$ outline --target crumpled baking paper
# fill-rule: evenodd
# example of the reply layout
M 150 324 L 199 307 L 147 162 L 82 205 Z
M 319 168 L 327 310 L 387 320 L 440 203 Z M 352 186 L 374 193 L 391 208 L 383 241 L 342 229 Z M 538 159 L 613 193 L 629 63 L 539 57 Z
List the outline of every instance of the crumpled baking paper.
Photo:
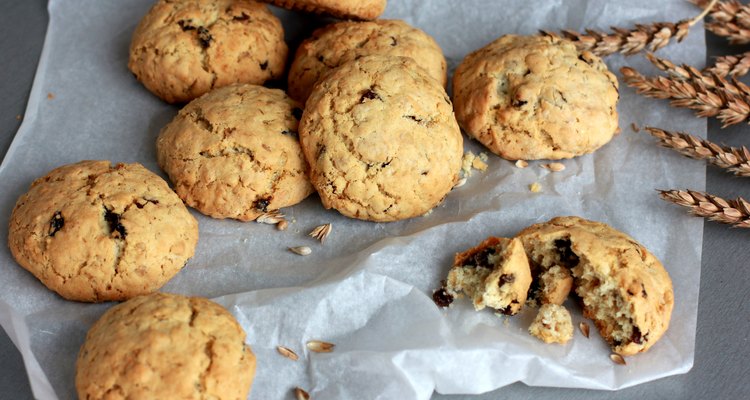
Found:
M 705 165 L 657 147 L 648 135 L 632 131 L 631 122 L 705 135 L 706 123 L 684 110 L 671 109 L 665 101 L 645 99 L 621 84 L 620 123 L 623 133 L 595 153 L 563 162 L 567 169 L 552 174 L 533 161 L 525 170 L 490 154 L 487 172 L 475 171 L 464 186 L 454 190 L 430 215 L 396 223 L 375 223 L 346 219 L 333 210 L 324 210 L 315 194 L 301 204 L 284 210 L 292 224 L 282 233 L 267 225 L 199 217 L 200 239 L 195 258 L 162 290 L 211 298 L 227 307 L 239 320 L 259 361 L 251 399 L 285 398 L 295 386 L 306 388 L 315 399 L 428 399 L 432 393 L 481 393 L 518 381 L 531 385 L 615 390 L 690 370 L 693 364 L 702 241 L 702 222 L 659 200 L 654 188 L 705 188 Z M 447 273 L 454 253 L 470 248 L 489 235 L 512 236 L 526 226 L 560 215 L 576 215 L 607 223 L 635 237 L 663 261 L 674 282 L 676 303 L 669 332 L 648 353 L 628 358 L 626 367 L 610 362 L 608 348 L 595 332 L 588 340 L 578 333 L 568 345 L 545 345 L 525 332 L 534 315 L 533 309 L 511 319 L 473 310 L 467 301 L 457 301 L 448 311 L 436 308 L 430 295 Z M 86 159 L 107 159 L 117 162 L 139 162 L 157 173 L 154 138 L 177 111 L 146 91 L 126 69 L 131 32 L 152 1 L 53 0 L 49 2 L 50 24 L 24 120 L 0 168 L 0 226 L 6 227 L 13 205 L 34 179 L 60 165 Z M 538 30 L 629 27 L 638 22 L 675 21 L 698 14 L 697 8 L 682 0 L 646 0 L 422 1 L 390 0 L 384 17 L 401 18 L 434 36 L 443 49 L 452 70 L 466 54 L 507 33 L 535 34 Z M 62 300 L 15 263 L 5 245 L 0 252 L 0 322 L 23 355 L 35 396 L 42 399 L 74 399 L 75 358 L 88 328 L 111 304 L 80 304 Z M 704 35 L 699 23 L 682 44 L 673 44 L 657 54 L 700 67 L 705 59 Z M 321 19 L 273 8 L 283 20 L 292 49 Z M 627 64 L 652 74 L 656 72 L 641 55 L 625 58 L 618 55 L 605 59 L 613 72 Z M 304 344 L 314 338 L 336 343 L 335 351 L 327 354 L 308 353 Z M 334 224 L 325 246 L 305 235 L 322 222 Z M 302 356 L 295 363 L 275 353 L 276 345 L 288 346 Z M 311 246 L 313 253 L 303 258 L 285 249 L 301 245 Z M 466 139 L 466 150 L 484 151 L 476 142 Z M 578 306 L 570 303 L 576 325 L 582 320 Z M 0 242 L 7 242 L 7 228 L 0 229 Z M 542 189 L 532 194 L 529 185 L 536 182 Z

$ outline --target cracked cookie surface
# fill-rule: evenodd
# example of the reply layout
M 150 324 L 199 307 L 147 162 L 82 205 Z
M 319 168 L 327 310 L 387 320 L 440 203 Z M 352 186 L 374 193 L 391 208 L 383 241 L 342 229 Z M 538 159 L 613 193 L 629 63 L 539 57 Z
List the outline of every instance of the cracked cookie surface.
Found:
M 148 90 L 169 103 L 180 103 L 187 102 L 213 89 L 235 83 L 246 83 L 261 84 L 268 80 L 278 78 L 283 74 L 288 50 L 281 23 L 268 9 L 267 5 L 248 0 L 182 1 L 159 0 L 143 18 L 134 32 L 130 46 L 129 68 Z
M 522 242 L 533 268 L 544 270 L 559 266 L 569 269 L 573 279 L 573 289 L 582 302 L 584 316 L 592 320 L 603 338 L 609 343 L 614 352 L 623 355 L 631 355 L 647 350 L 660 339 L 668 328 L 674 303 L 672 282 L 667 272 L 655 256 L 629 236 L 605 224 L 576 217 L 557 217 L 547 222 L 533 225 L 525 229 L 517 236 Z
M 290 96 L 302 102 L 307 99 L 314 85 L 325 73 L 344 63 L 368 55 L 406 56 L 412 58 L 434 78 L 444 86 L 446 82 L 446 62 L 441 49 L 432 37 L 400 20 L 377 20 L 369 22 L 356 22 L 348 21 L 332 24 L 317 30 L 298 47 L 290 70 L 288 79 Z
M 414 60 L 404 57 L 366 56 L 336 68 L 317 84 L 307 102 L 300 126 L 300 137 L 305 158 L 310 166 L 310 179 L 326 208 L 334 208 L 346 216 L 373 221 L 394 221 L 422 215 L 438 204 L 457 182 L 463 151 L 461 134 L 452 112 L 451 104 L 442 86 L 419 68 Z
M 247 398 L 255 375 L 256 361 L 250 347 L 244 344 L 246 333 L 231 314 L 224 308 L 208 299 L 161 293 L 137 297 L 111 308 L 91 327 L 79 352 L 76 367 L 76 389 L 80 399 L 222 399 L 243 400 Z
M 617 101 L 619 97 L 617 80 L 600 58 L 586 51 L 578 52 L 572 43 L 564 39 L 548 37 L 506 35 L 467 56 L 456 69 L 453 82 L 453 93 L 457 120 L 467 134 L 478 140 L 498 156 L 511 160 L 560 159 L 573 157 L 592 152 L 610 141 L 618 129 Z
M 386 0 L 260 0 L 283 8 L 300 11 L 318 14 L 325 14 L 344 19 L 372 20 L 378 17 L 384 12 L 386 5 Z
M 215 218 L 233 218 L 246 221 L 254 219 L 265 212 L 297 204 L 314 191 L 306 175 L 306 166 L 298 138 L 298 126 L 302 111 L 299 105 L 282 91 L 249 84 L 237 84 L 215 90 L 193 101 L 183 108 L 171 122 L 163 128 L 157 140 L 157 156 L 160 167 L 168 174 L 178 195 L 190 206 L 205 214 Z
M 8 241 L 11 252 L 16 261 L 49 288 L 69 300 L 96 302 L 126 299 L 157 290 L 177 273 L 194 253 L 198 238 L 198 224 L 179 198 L 168 186 L 165 181 L 139 164 L 119 164 L 113 167 L 109 161 L 84 161 L 57 168 L 33 182 L 29 191 L 18 199 L 10 219 Z

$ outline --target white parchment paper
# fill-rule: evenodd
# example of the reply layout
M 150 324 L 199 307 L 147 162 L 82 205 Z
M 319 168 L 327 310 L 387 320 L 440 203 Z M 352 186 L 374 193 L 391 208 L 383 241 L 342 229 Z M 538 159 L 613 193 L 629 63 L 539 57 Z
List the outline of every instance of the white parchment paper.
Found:
M 306 387 L 316 399 L 428 399 L 432 393 L 482 393 L 520 380 L 530 385 L 607 389 L 617 389 L 688 371 L 693 364 L 703 223 L 658 199 L 654 188 L 705 188 L 704 165 L 658 148 L 646 134 L 631 131 L 631 122 L 705 135 L 706 124 L 688 112 L 669 108 L 666 102 L 642 98 L 624 86 L 619 106 L 622 134 L 593 154 L 565 161 L 566 170 L 551 174 L 534 162 L 524 170 L 491 155 L 487 172 L 477 172 L 428 216 L 386 225 L 352 220 L 323 209 L 316 195 L 284 212 L 294 221 L 286 232 L 276 231 L 272 226 L 198 217 L 201 235 L 195 258 L 162 290 L 209 297 L 224 305 L 239 319 L 259 360 L 252 399 L 286 399 L 294 386 Z M 490 235 L 511 236 L 526 226 L 559 215 L 577 215 L 611 224 L 635 237 L 662 259 L 674 282 L 676 303 L 669 331 L 648 353 L 629 358 L 626 367 L 611 363 L 607 346 L 595 333 L 588 341 L 578 333 L 568 345 L 546 345 L 525 333 L 534 310 L 506 320 L 487 312 L 474 312 L 466 301 L 458 301 L 448 310 L 439 310 L 429 296 L 448 271 L 454 253 L 465 250 Z M 139 162 L 157 173 L 154 138 L 178 110 L 161 102 L 145 90 L 126 69 L 131 32 L 152 1 L 51 0 L 48 33 L 24 121 L 0 169 L 0 242 L 7 242 L 7 223 L 14 203 L 34 179 L 60 165 L 86 159 L 107 159 L 117 162 Z M 697 9 L 683 0 L 568 0 L 422 1 L 390 0 L 385 17 L 403 19 L 433 35 L 444 50 L 452 70 L 466 54 L 507 33 L 533 34 L 539 29 L 552 30 L 632 26 L 635 22 L 674 21 L 697 14 Z M 111 304 L 80 304 L 62 300 L 15 263 L 5 245 L 0 251 L 0 323 L 22 353 L 36 398 L 74 399 L 75 357 L 89 327 Z M 704 34 L 699 24 L 683 43 L 658 52 L 675 61 L 701 66 L 705 57 Z M 322 19 L 274 9 L 284 22 L 292 48 Z M 626 64 L 655 73 L 642 57 L 611 56 L 606 61 L 613 71 Z M 334 230 L 324 246 L 305 236 L 314 226 L 331 221 Z M 313 338 L 336 343 L 335 352 L 328 354 L 307 353 L 303 344 Z M 274 352 L 277 345 L 289 346 L 303 357 L 294 363 Z M 302 258 L 284 249 L 300 245 L 312 246 L 313 254 Z M 581 319 L 579 307 L 570 303 L 576 325 Z M 538 181 L 542 192 L 531 194 L 527 185 Z M 466 150 L 481 151 L 481 147 L 467 139 Z

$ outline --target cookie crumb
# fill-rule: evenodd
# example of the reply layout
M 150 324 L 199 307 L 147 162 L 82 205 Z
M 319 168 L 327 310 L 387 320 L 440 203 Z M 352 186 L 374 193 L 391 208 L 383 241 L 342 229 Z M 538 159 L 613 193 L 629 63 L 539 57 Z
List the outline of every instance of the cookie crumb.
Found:
M 541 192 L 541 186 L 536 182 L 533 183 L 529 185 L 529 190 L 534 193 L 535 193 Z
M 515 166 L 520 169 L 524 169 L 524 168 L 528 167 L 528 162 L 524 160 L 518 160 L 515 162 Z
M 631 129 L 636 133 L 640 131 L 640 129 L 638 125 L 634 122 L 632 122 L 631 125 Z
M 21 114 L 17 114 L 15 118 L 20 121 L 22 119 L 22 115 Z
M 52 92 L 48 92 L 47 95 L 47 99 L 50 100 L 51 100 L 55 98 L 55 96 Z
M 481 158 L 475 158 L 472 162 L 472 166 L 473 168 L 483 172 L 487 170 L 488 166 Z
M 541 306 L 534 321 L 529 328 L 529 333 L 546 343 L 554 343 L 565 344 L 573 337 L 573 327 L 570 314 L 566 308 L 562 306 L 554 304 L 546 304 Z
M 462 165 L 461 170 L 463 174 L 463 177 L 469 177 L 473 174 L 471 170 L 476 156 L 473 152 L 467 151 L 462 158 Z
M 430 215 L 431 215 L 434 209 L 430 209 L 421 216 L 426 217 Z

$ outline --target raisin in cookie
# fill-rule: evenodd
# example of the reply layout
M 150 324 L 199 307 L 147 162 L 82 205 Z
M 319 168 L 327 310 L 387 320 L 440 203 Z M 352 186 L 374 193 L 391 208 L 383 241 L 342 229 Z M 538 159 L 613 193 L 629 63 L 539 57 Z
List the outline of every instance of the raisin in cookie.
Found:
M 288 9 L 318 14 L 325 14 L 344 19 L 373 20 L 384 12 L 386 5 L 386 0 L 260 0 L 274 5 Z
M 113 166 L 107 161 L 83 161 L 57 168 L 34 182 L 28 192 L 19 198 L 11 215 L 8 240 L 11 253 L 18 263 L 34 275 L 49 288 L 69 300 L 96 302 L 126 299 L 158 289 L 180 270 L 194 253 L 198 238 L 198 224 L 179 198 L 168 186 L 165 181 L 139 164 L 120 164 Z
M 143 18 L 133 34 L 130 47 L 129 68 L 148 90 L 169 103 L 187 102 L 213 89 L 235 83 L 246 83 L 261 84 L 270 79 L 280 78 L 284 71 L 288 49 L 284 41 L 284 34 L 281 23 L 268 9 L 267 5 L 248 0 L 221 0 L 205 1 L 193 0 L 177 1 L 159 0 Z
M 616 353 L 623 355 L 631 355 L 648 350 L 653 344 L 659 340 L 668 328 L 673 307 L 673 289 L 670 277 L 660 262 L 646 249 L 630 237 L 605 224 L 576 217 L 559 217 L 547 222 L 530 226 L 517 235 L 523 244 L 530 261 L 536 268 L 547 269 L 555 265 L 568 268 L 573 276 L 575 293 L 581 298 L 585 317 L 592 319 L 600 333 Z
M 453 92 L 457 119 L 467 134 L 478 140 L 494 153 L 509 160 L 558 159 L 569 158 L 592 152 L 610 141 L 618 130 L 618 116 L 616 107 L 619 96 L 617 79 L 599 58 L 587 51 L 579 52 L 571 42 L 565 39 L 546 36 L 526 36 L 506 35 L 467 56 L 456 69 L 453 82 Z
M 310 178 L 326 208 L 334 208 L 346 216 L 373 221 L 394 221 L 422 215 L 438 204 L 457 182 L 462 158 L 462 138 L 448 99 L 442 86 L 428 75 L 410 57 L 366 56 L 336 68 L 317 84 L 307 102 L 300 126 L 300 137 L 305 157 L 310 166 Z
M 79 399 L 247 399 L 255 374 L 256 360 L 250 348 L 244 343 L 246 334 L 232 315 L 221 306 L 207 299 L 159 293 L 137 297 L 109 309 L 90 329 L 77 358 L 75 383 Z
M 189 103 L 161 132 L 157 140 L 157 157 L 160 166 L 169 176 L 178 195 L 190 206 L 205 214 L 215 218 L 233 218 L 246 221 L 254 219 L 265 212 L 296 204 L 304 199 L 313 191 L 306 174 L 306 165 L 299 143 L 297 130 L 302 109 L 282 91 L 249 84 L 237 84 L 215 90 Z
M 529 333 L 546 343 L 553 343 L 566 344 L 573 336 L 573 327 L 570 314 L 566 308 L 560 305 L 554 304 L 546 304 L 541 306 L 534 320 L 529 328 Z
M 456 254 L 453 266 L 450 271 L 444 287 L 445 293 L 452 298 L 461 298 L 463 294 L 472 299 L 475 309 L 480 310 L 486 307 L 490 307 L 506 315 L 516 315 L 525 303 L 528 290 L 532 280 L 528 260 L 520 240 L 503 238 L 490 237 L 475 247 L 465 252 Z
M 288 82 L 290 96 L 302 102 L 307 99 L 314 85 L 325 73 L 342 64 L 366 55 L 383 55 L 411 57 L 434 78 L 444 86 L 446 82 L 446 62 L 441 49 L 432 37 L 400 20 L 377 20 L 369 22 L 355 22 L 349 21 L 336 23 L 317 30 L 299 46 L 289 72 Z

